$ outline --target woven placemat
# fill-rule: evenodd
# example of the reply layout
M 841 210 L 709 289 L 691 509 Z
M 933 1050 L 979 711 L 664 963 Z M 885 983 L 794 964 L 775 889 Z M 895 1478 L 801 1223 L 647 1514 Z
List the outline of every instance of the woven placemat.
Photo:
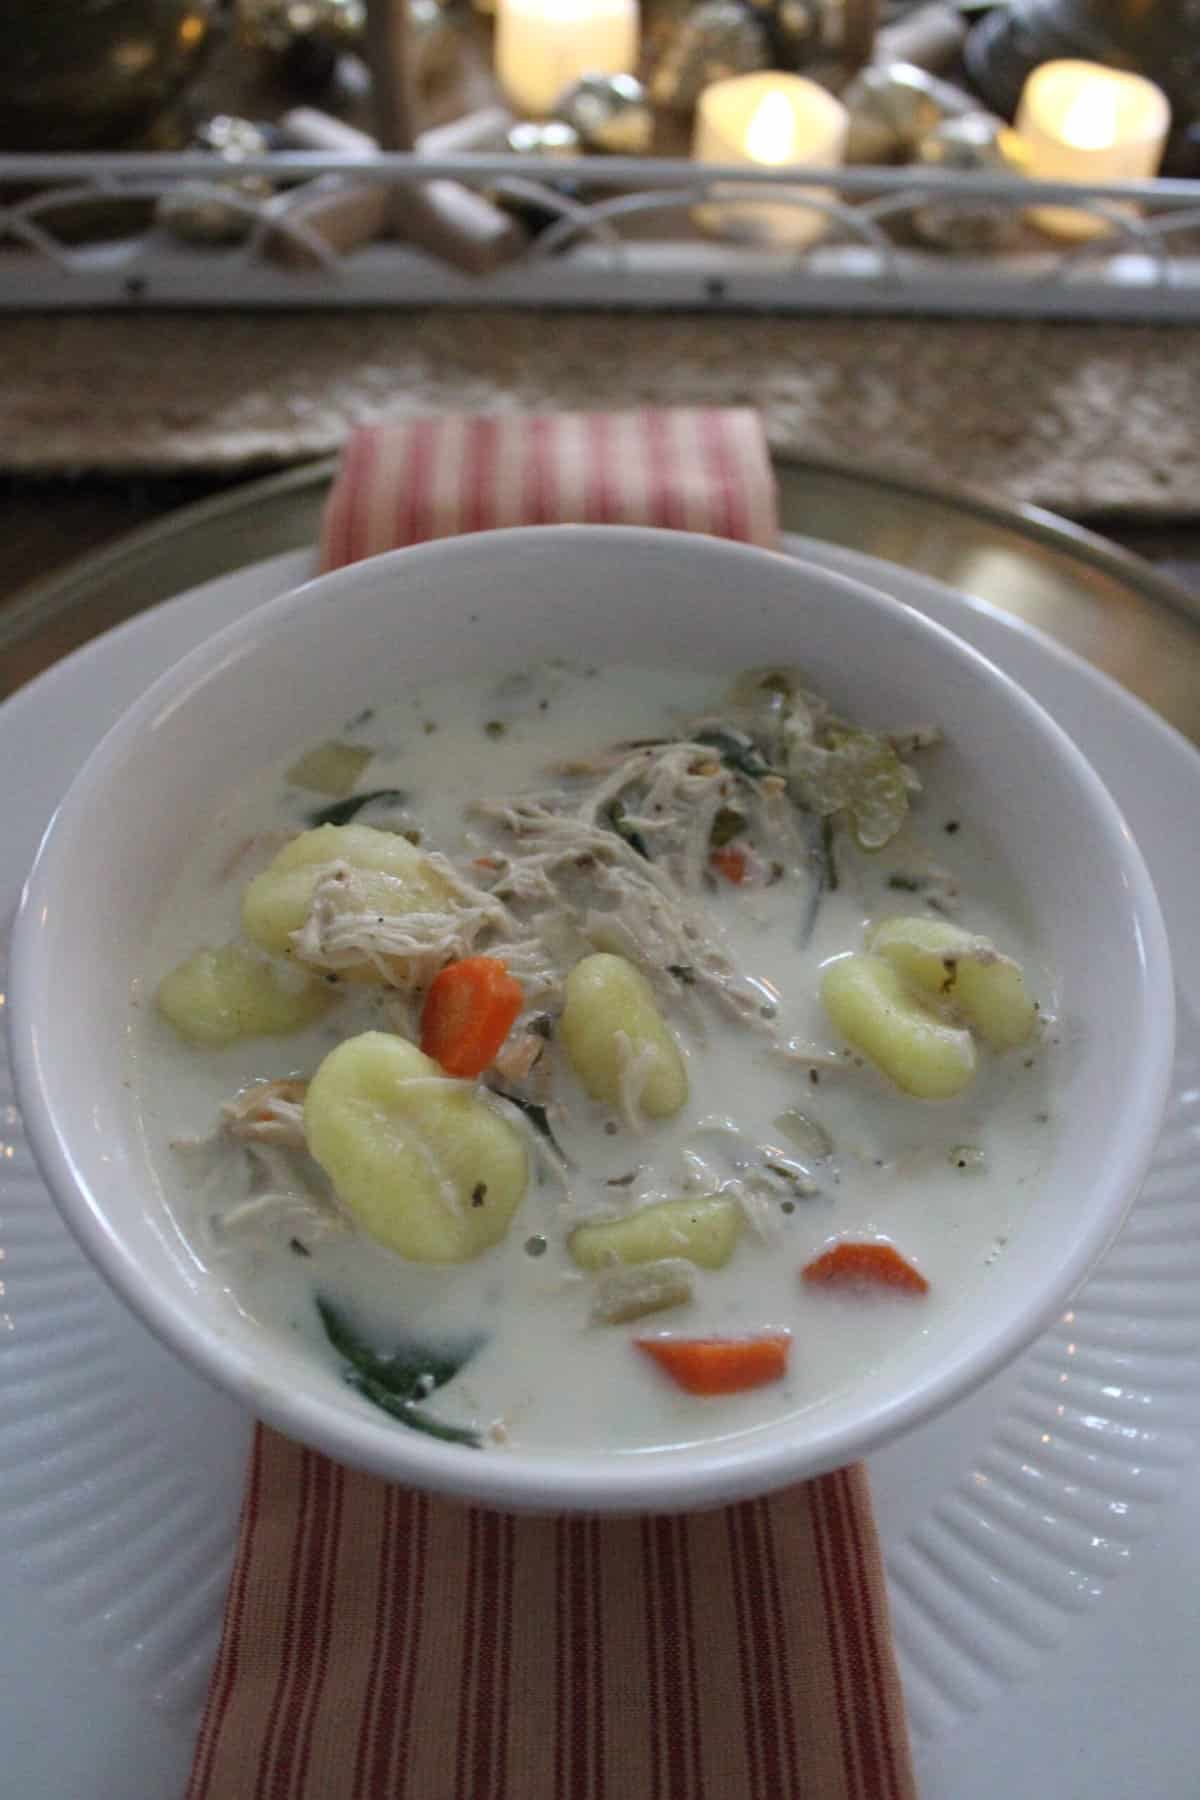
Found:
M 14 317 L 0 330 L 0 469 L 29 473 L 230 471 L 291 462 L 337 450 L 351 425 L 396 412 L 745 404 L 762 409 L 773 448 L 943 483 L 965 484 L 1001 500 L 1031 501 L 1075 514 L 1109 510 L 1159 517 L 1200 512 L 1200 327 L 943 320 L 687 316 L 438 309 L 414 312 L 232 313 Z

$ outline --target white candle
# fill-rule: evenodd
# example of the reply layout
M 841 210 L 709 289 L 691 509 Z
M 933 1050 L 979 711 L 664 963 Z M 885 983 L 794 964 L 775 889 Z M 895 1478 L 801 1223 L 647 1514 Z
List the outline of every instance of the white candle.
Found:
M 1041 65 L 1030 74 L 1023 90 L 1014 126 L 1029 153 L 1028 176 L 1055 181 L 1106 182 L 1153 177 L 1158 171 L 1170 122 L 1170 110 L 1165 95 L 1153 83 L 1137 75 L 1078 60 L 1058 60 Z M 1110 233 L 1113 228 L 1105 219 L 1077 208 L 1041 207 L 1031 210 L 1030 219 L 1049 235 L 1078 240 Z
M 547 116 L 563 92 L 583 75 L 630 74 L 637 68 L 639 42 L 637 0 L 496 0 L 495 63 L 497 77 L 510 103 L 519 111 L 534 116 Z
M 693 146 L 695 161 L 728 165 L 836 167 L 842 163 L 848 123 L 847 111 L 824 89 L 805 78 L 764 71 L 714 83 L 702 92 L 697 107 Z M 697 221 L 708 229 L 761 244 L 795 248 L 810 242 L 826 228 L 825 214 L 807 207 L 743 201 L 735 205 L 706 204 L 696 209 Z M 832 199 L 832 191 L 800 188 L 781 191 L 818 199 Z

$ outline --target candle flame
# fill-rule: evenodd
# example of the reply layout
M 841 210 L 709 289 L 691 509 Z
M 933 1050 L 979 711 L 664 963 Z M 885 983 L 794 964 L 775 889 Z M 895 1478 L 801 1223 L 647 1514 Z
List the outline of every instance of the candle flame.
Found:
M 1059 130 L 1060 137 L 1067 143 L 1079 149 L 1094 150 L 1105 148 L 1115 143 L 1118 136 L 1118 105 L 1116 92 L 1110 85 L 1097 82 L 1081 88 L 1064 111 Z
M 746 127 L 745 148 L 752 161 L 768 164 L 785 164 L 792 158 L 796 137 L 794 111 L 784 94 L 776 92 L 765 95 L 756 108 Z

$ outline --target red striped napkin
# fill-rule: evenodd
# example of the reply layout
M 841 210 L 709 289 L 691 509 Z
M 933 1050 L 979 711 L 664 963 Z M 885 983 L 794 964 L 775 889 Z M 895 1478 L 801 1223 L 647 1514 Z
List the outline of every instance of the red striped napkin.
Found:
M 775 484 L 759 416 L 748 410 L 671 409 L 619 414 L 498 415 L 424 418 L 360 428 L 350 437 L 326 510 L 320 544 L 323 571 L 399 546 L 476 530 L 528 524 L 567 523 L 638 524 L 699 531 L 774 548 L 778 538 Z
M 453 1504 L 346 1469 L 261 1427 L 256 1436 L 220 1650 L 197 1748 L 187 1800 L 914 1800 L 915 1792 L 881 1564 L 864 1471 L 852 1467 L 759 1500 L 701 1513 L 645 1519 L 527 1518 Z M 385 548 L 485 525 L 578 520 L 664 524 L 772 544 L 776 538 L 774 485 L 759 420 L 750 412 L 676 411 L 621 415 L 424 419 L 364 428 L 351 437 L 326 512 L 321 559 L 326 569 Z

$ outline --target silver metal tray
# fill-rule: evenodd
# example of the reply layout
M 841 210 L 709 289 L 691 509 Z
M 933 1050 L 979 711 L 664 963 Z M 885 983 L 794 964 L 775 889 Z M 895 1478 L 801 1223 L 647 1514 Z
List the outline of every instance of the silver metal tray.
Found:
M 1005 508 L 968 494 L 932 491 L 918 484 L 806 461 L 777 460 L 784 530 L 859 550 L 925 574 L 1034 624 L 1120 682 L 1188 736 L 1200 742 L 1200 621 L 1197 598 L 1142 561 L 1088 531 L 1035 508 Z M 82 558 L 0 605 L 0 698 L 79 645 L 164 599 L 264 557 L 312 543 L 334 464 L 325 460 L 247 484 L 180 510 Z

